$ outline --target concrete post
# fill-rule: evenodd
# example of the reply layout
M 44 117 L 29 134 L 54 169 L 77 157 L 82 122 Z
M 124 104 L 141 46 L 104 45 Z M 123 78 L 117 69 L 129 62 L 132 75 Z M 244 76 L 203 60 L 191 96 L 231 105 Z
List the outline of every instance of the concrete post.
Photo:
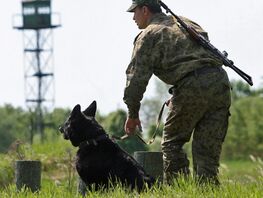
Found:
M 147 173 L 148 174 L 154 177 L 160 181 L 162 182 L 163 178 L 163 163 L 162 152 L 158 152 L 140 151 L 136 151 L 138 152 L 134 152 L 134 157 L 139 164 L 144 168 Z
M 39 161 L 34 161 L 23 160 L 19 161 L 16 161 L 15 166 L 15 178 L 16 186 L 18 190 L 21 190 L 23 187 L 28 188 L 33 192 L 39 191 L 40 190 L 41 176 L 41 162 Z

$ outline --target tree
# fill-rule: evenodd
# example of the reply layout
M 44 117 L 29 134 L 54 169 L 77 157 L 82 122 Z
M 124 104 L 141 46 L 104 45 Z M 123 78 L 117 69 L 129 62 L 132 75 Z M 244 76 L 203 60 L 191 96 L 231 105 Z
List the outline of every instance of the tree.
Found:
M 142 102 L 141 108 L 140 115 L 141 120 L 144 126 L 146 126 L 150 127 L 155 124 L 161 108 L 164 102 L 168 100 L 171 96 L 168 94 L 169 86 L 165 84 L 159 80 L 155 80 L 155 84 L 154 95 L 150 98 L 145 98 Z
M 26 140 L 27 140 L 29 136 L 28 131 L 28 119 L 29 115 L 27 111 L 26 113 L 22 108 L 16 108 L 9 104 L 7 104 L 3 107 L 0 107 L 0 118 L 1 116 L 0 123 L 0 152 L 6 152 L 10 144 L 17 139 Z
M 44 114 L 45 135 L 45 141 L 53 141 L 57 140 L 60 136 L 59 130 L 59 126 L 63 124 L 70 113 L 70 109 L 56 108 L 51 112 L 47 112 L 47 110 Z
M 228 131 L 224 145 L 223 150 L 223 156 L 227 158 L 247 158 L 249 155 L 262 156 L 263 150 L 263 99 L 257 96 L 251 96 L 249 97 L 245 97 L 240 99 L 233 104 L 231 108 L 231 114 Z
M 33 139 L 37 137 L 38 134 L 32 134 L 32 118 L 34 115 L 32 112 L 24 110 L 20 107 L 16 108 L 9 104 L 7 104 L 3 107 L 0 107 L 0 152 L 6 152 L 11 144 L 16 140 L 19 139 L 24 142 L 28 142 L 32 143 Z M 70 111 L 67 109 L 56 108 L 51 112 L 44 112 L 43 114 L 45 126 L 45 133 L 46 141 L 53 141 L 57 139 L 60 135 L 58 131 L 59 125 L 63 123 L 68 115 Z
M 232 93 L 232 97 L 233 101 L 238 100 L 238 99 L 250 96 L 259 96 L 263 94 L 263 89 L 262 87 L 257 89 L 252 89 L 251 86 L 244 82 L 240 80 L 237 81 L 233 80 L 232 82 L 231 80 Z

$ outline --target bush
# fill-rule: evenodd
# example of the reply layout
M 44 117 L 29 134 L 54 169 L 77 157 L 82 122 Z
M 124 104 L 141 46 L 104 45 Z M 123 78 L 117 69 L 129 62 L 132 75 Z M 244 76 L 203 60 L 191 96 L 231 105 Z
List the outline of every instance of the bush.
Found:
M 0 154 L 0 159 L 1 157 L 0 164 L 0 188 L 2 188 L 7 186 L 13 182 L 14 178 L 14 163 L 11 157 L 5 154 Z
M 225 142 L 223 146 L 223 157 L 230 159 L 248 159 L 250 154 L 251 155 L 258 157 L 262 156 L 263 150 L 263 101 L 261 97 L 247 97 L 240 99 L 233 104 L 231 108 L 231 115 L 230 119 L 228 133 Z

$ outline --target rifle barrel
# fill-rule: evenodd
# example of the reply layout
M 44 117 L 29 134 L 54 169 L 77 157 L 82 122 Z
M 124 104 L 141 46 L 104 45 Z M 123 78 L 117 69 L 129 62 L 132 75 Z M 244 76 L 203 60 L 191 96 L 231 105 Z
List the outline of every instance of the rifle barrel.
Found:
M 165 9 L 167 13 L 169 13 L 177 19 L 178 23 L 180 23 L 192 37 L 201 45 L 205 48 L 209 50 L 215 55 L 222 60 L 223 64 L 228 67 L 229 67 L 235 71 L 238 74 L 251 86 L 253 85 L 252 77 L 247 74 L 238 68 L 233 64 L 233 61 L 229 60 L 226 55 L 221 52 L 215 47 L 205 38 L 192 27 L 187 24 L 178 16 L 171 11 L 166 4 L 165 4 L 160 0 L 159 0 L 159 4 Z

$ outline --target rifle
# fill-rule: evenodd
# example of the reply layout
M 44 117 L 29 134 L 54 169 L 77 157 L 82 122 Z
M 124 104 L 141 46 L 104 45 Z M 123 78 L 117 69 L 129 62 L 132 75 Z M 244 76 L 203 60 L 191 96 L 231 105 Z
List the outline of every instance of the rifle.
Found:
M 159 0 L 159 4 L 166 10 L 166 13 L 169 13 L 176 18 L 178 22 L 189 34 L 192 37 L 201 45 L 205 48 L 212 52 L 215 55 L 222 61 L 225 66 L 229 67 L 235 71 L 238 74 L 251 86 L 253 85 L 253 82 L 251 76 L 250 76 L 235 66 L 233 61 L 227 58 L 228 54 L 226 51 L 221 52 L 215 47 L 203 36 L 199 33 L 191 26 L 187 24 L 182 20 L 181 21 L 180 17 L 175 14 L 170 10 L 166 4 L 165 4 L 160 0 Z

